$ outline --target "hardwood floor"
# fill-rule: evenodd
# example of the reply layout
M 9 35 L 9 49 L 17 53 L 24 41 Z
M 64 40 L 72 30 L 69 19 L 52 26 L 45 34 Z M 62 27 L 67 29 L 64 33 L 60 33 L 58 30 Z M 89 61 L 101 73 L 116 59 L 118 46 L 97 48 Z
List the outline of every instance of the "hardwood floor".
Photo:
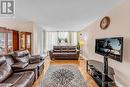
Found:
M 77 64 L 80 71 L 84 78 L 87 82 L 88 87 L 98 87 L 98 86 L 91 76 L 86 72 L 86 61 L 82 59 L 78 60 L 55 60 L 51 61 L 49 57 L 46 57 L 44 67 L 45 65 L 43 73 L 34 84 L 32 87 L 39 87 L 39 86 L 41 82 L 44 78 L 44 76 L 49 67 L 49 65 L 54 64 Z

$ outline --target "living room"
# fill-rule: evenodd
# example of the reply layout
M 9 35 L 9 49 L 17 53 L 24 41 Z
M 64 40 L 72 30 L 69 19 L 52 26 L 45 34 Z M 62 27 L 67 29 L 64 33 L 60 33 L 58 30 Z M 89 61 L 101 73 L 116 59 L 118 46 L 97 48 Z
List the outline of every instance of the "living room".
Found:
M 40 1 L 30 1 L 21 0 L 17 1 L 11 0 L 15 4 L 13 14 L 3 13 L 1 8 L 0 21 L 0 83 L 0 87 L 63 87 L 130 87 L 130 74 L 129 76 L 130 70 L 127 68 L 130 64 L 129 53 L 130 49 L 129 45 L 130 41 L 129 29 L 130 21 L 129 22 L 130 14 L 130 0 L 103 0 L 97 1 L 81 0 L 77 1 L 71 0 L 72 1 L 65 0 L 61 1 L 57 0 L 53 1 L 46 0 Z M 113 48 L 110 47 L 110 51 L 104 54 L 99 53 L 97 48 L 99 43 L 101 44 L 103 40 L 108 40 L 112 40 L 108 43 L 112 44 L 113 39 L 119 40 L 120 44 L 119 46 L 120 50 L 116 49 L 113 53 Z M 99 73 L 96 77 L 95 73 Z M 99 74 L 103 74 L 100 78 Z M 113 59 L 111 55 L 115 57 Z M 7 62 L 12 61 L 14 62 Z

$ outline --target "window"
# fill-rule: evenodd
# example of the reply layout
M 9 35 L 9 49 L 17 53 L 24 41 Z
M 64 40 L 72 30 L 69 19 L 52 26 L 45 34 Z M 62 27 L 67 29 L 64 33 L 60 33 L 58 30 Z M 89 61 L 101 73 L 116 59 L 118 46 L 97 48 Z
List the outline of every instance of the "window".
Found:
M 58 43 L 58 32 L 46 32 L 46 37 L 45 35 L 46 39 L 46 48 L 47 50 L 51 50 L 53 47 L 53 45 L 57 45 Z
M 46 49 L 46 50 L 50 50 L 53 49 L 54 44 L 55 45 L 71 45 L 76 46 L 77 44 L 77 32 L 54 32 L 48 31 L 50 32 L 46 32 L 45 39 L 46 37 L 46 47 L 45 45 Z
M 12 41 L 13 43 L 12 38 L 12 32 L 8 31 L 8 33 L 5 29 L 5 32 L 3 29 L 1 33 L 0 31 L 0 55 L 6 55 L 7 53 L 11 53 L 13 50 L 13 44 Z
M 6 50 L 5 45 L 6 45 L 5 42 L 6 42 L 5 37 L 5 33 L 1 33 L 0 31 L 0 55 L 7 53 L 6 52 L 5 48 Z
M 64 43 L 62 44 L 66 43 L 69 43 L 69 32 L 58 32 L 58 43 Z

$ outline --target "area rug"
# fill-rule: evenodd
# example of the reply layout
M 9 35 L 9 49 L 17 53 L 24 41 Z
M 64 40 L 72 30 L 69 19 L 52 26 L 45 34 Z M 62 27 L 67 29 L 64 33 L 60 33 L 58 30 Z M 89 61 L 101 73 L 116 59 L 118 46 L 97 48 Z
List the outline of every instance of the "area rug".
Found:
M 45 75 L 45 76 L 41 84 L 40 83 L 40 87 L 87 87 L 87 83 L 81 74 L 79 70 L 77 65 L 72 64 L 70 65 L 50 65 L 48 70 Z

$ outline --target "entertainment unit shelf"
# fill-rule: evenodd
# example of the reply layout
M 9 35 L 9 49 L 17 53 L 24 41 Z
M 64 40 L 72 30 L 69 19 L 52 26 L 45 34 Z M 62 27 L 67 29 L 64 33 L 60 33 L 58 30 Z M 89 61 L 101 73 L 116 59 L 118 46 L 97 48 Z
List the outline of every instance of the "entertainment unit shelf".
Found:
M 104 75 L 103 70 L 103 66 L 104 66 L 102 62 L 100 62 L 93 60 L 87 60 L 87 71 L 93 78 L 95 80 L 99 86 L 99 87 L 103 87 L 102 84 L 103 84 L 103 80 L 102 80 L 105 76 L 105 83 L 106 83 L 109 85 L 104 87 L 111 87 L 115 86 L 114 75 L 115 74 L 113 68 L 112 69 L 109 65 L 108 70 L 108 75 Z

